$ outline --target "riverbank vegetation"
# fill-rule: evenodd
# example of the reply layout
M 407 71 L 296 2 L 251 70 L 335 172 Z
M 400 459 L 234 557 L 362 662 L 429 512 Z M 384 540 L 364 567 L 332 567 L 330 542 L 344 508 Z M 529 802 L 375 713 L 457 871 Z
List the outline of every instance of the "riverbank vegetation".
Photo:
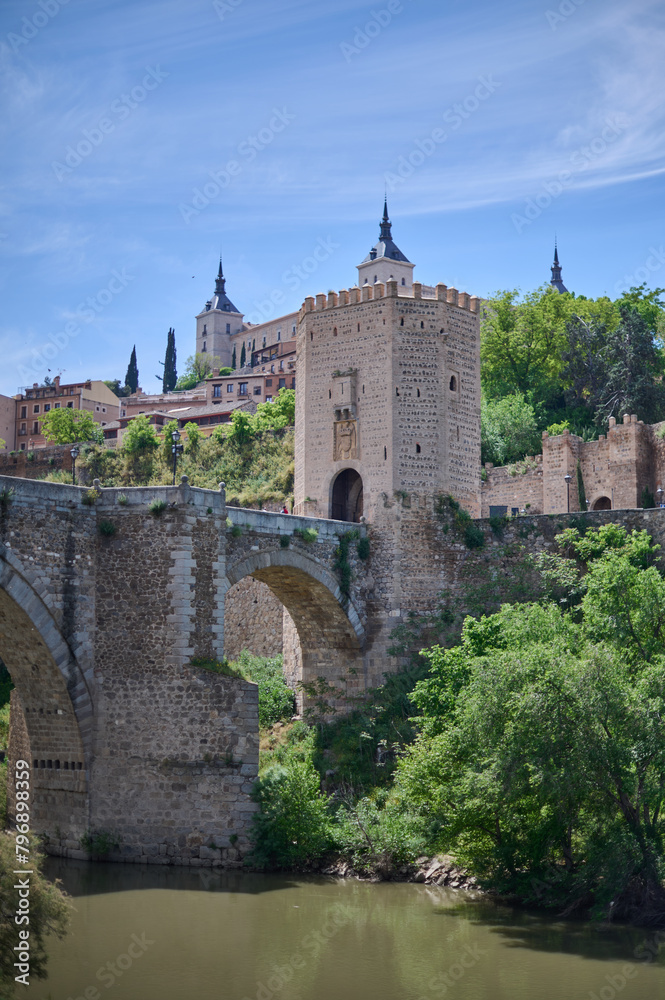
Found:
M 665 419 L 665 351 L 662 340 L 665 333 L 665 289 L 650 290 L 643 285 L 628 290 L 616 301 L 604 296 L 594 300 L 544 287 L 520 297 L 518 290 L 501 291 L 484 301 L 481 322 L 481 373 L 482 395 L 481 432 L 482 461 L 503 465 L 540 452 L 542 431 L 558 434 L 567 429 L 588 441 L 607 431 L 609 417 L 621 418 L 624 413 L 636 414 L 648 424 Z
M 255 833 L 255 861 L 273 868 L 343 857 L 361 873 L 385 876 L 423 855 L 447 851 L 488 890 L 531 904 L 655 925 L 665 924 L 665 818 L 665 582 L 657 548 L 647 534 L 610 524 L 598 529 L 568 528 L 558 536 L 558 552 L 539 556 L 534 563 L 544 597 L 519 604 L 506 604 L 494 614 L 466 619 L 460 640 L 449 646 L 436 645 L 424 651 L 419 667 L 397 675 L 349 716 L 296 724 L 265 758 L 254 796 L 261 806 Z M 295 805 L 294 781 L 302 791 Z

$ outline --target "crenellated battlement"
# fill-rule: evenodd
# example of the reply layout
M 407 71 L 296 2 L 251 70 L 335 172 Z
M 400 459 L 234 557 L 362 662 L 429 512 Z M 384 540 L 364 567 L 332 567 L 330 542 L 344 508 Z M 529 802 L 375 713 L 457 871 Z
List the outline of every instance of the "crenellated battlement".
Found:
M 419 282 L 413 282 L 411 289 L 402 288 L 395 279 L 384 283 L 378 281 L 372 285 L 366 284 L 361 287 L 356 285 L 338 292 L 331 291 L 306 297 L 299 312 L 299 320 L 307 313 L 324 311 L 366 302 L 392 298 L 416 300 L 432 300 L 445 303 L 468 312 L 478 314 L 480 307 L 480 298 L 438 282 L 437 286 L 426 286 Z

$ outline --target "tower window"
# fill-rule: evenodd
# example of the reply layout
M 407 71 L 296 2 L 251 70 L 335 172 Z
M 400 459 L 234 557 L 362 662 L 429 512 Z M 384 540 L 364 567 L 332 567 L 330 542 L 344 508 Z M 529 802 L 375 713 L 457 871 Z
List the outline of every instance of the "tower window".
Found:
M 310 332 L 310 340 L 313 341 L 313 332 Z
M 202 352 L 206 352 L 207 350 L 206 346 L 206 342 L 204 340 L 202 348 Z
M 337 337 L 338 333 L 337 327 L 334 327 L 333 332 L 333 336 L 336 337 Z
M 207 331 L 207 326 L 208 325 L 204 324 L 202 333 L 204 334 L 202 335 L 206 335 Z M 227 326 L 227 332 L 229 332 L 228 329 L 228 323 Z
M 421 447 L 419 443 L 416 443 L 416 453 L 419 454 L 421 453 Z
M 423 329 L 424 329 L 425 323 L 424 325 L 424 321 L 421 321 L 420 328 Z
M 329 388 L 329 399 L 333 398 L 332 397 L 332 392 Z
M 450 379 L 449 385 L 450 391 L 456 392 L 457 390 L 457 380 L 455 376 L 453 375 Z
M 420 390 L 421 389 L 417 388 L 417 397 L 420 398 Z
M 226 333 L 230 335 L 231 333 L 231 325 L 232 324 L 228 323 L 226 325 Z M 204 327 L 204 331 L 205 333 L 205 329 Z
M 406 283 L 405 278 L 402 278 L 401 282 L 402 286 L 405 286 Z
M 277 341 L 281 341 L 281 329 L 278 329 L 277 332 Z
M 384 460 L 387 460 L 387 448 L 388 447 L 384 446 Z
M 400 319 L 400 326 L 404 327 L 404 318 L 403 315 Z
M 357 332 L 360 332 L 360 323 L 358 323 L 357 326 Z
M 296 331 L 296 326 L 294 323 L 292 326 L 292 335 L 294 335 L 295 337 Z
M 399 389 L 400 388 L 396 387 L 396 396 L 397 396 L 401 395 L 399 393 Z
M 378 280 L 378 276 L 376 275 L 374 275 L 374 282 L 375 284 Z

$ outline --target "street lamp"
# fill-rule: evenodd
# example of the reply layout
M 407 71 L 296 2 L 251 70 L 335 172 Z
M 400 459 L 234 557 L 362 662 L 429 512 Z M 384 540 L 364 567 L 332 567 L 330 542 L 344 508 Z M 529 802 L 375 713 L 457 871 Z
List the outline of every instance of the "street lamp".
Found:
M 568 473 L 563 477 L 566 483 L 567 491 L 567 512 L 570 513 L 570 484 L 572 480 L 572 476 Z
M 176 429 L 171 433 L 172 439 L 173 469 L 173 484 L 175 487 L 177 461 L 178 455 L 182 453 L 183 449 L 183 445 L 179 443 L 181 435 L 179 431 Z
M 76 459 L 79 455 L 80 451 L 76 443 L 72 448 L 70 452 L 72 459 L 72 484 L 76 485 L 75 467 Z

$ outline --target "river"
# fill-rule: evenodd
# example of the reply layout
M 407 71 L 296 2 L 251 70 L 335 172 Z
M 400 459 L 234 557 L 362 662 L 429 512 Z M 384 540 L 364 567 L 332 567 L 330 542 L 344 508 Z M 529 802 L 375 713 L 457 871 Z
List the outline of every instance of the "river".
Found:
M 660 942 L 658 932 L 559 920 L 496 905 L 472 894 L 409 883 L 373 883 L 312 877 L 84 863 L 49 859 L 46 874 L 59 877 L 73 898 L 74 910 L 66 939 L 49 941 L 49 978 L 17 989 L 17 995 L 38 1000 L 246 1000 L 475 1000 L 658 1000 L 665 997 L 665 951 L 647 961 Z

